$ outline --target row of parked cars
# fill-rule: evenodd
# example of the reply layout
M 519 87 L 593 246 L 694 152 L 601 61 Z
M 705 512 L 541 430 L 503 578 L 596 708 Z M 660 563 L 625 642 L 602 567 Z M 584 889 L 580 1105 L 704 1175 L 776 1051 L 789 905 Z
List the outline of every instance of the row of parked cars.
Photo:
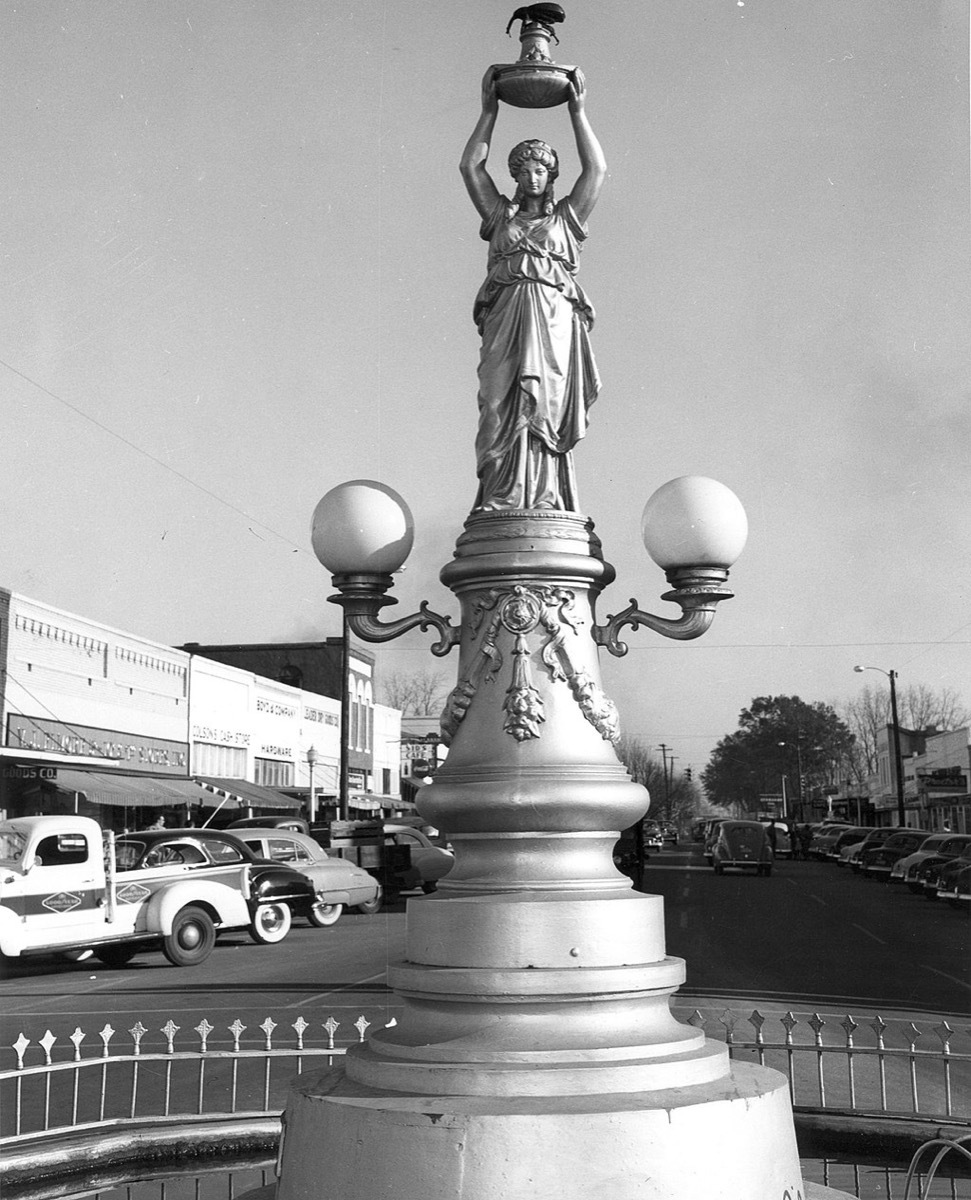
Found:
M 816 827 L 810 846 L 810 857 L 830 861 L 863 876 L 906 885 L 913 892 L 934 900 L 943 899 L 955 906 L 971 903 L 971 834 L 961 834 L 945 831 L 935 833 L 909 827 L 869 827 L 828 823 Z
M 107 966 L 122 966 L 141 950 L 159 947 L 173 966 L 193 966 L 206 960 L 222 931 L 246 930 L 257 944 L 274 944 L 286 938 L 295 918 L 319 928 L 332 926 L 347 908 L 375 914 L 384 902 L 382 883 L 357 863 L 329 850 L 307 831 L 281 824 L 242 821 L 227 829 L 148 829 L 114 836 L 90 818 L 68 814 L 15 818 L 0 822 L 0 954 L 7 959 L 36 954 L 86 958 L 93 955 Z M 395 857 L 401 872 L 390 880 L 394 891 L 420 886 L 429 891 L 452 866 L 452 855 L 414 827 L 390 824 L 379 827 L 379 842 L 406 851 Z

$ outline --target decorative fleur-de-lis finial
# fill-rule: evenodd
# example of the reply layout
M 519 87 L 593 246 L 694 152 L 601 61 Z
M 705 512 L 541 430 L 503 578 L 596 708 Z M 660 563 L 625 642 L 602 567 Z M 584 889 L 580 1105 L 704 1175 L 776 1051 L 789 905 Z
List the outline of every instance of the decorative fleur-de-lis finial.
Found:
M 26 1050 L 31 1043 L 31 1039 L 25 1037 L 22 1031 L 16 1041 L 12 1046 L 17 1056 L 17 1070 L 23 1069 L 24 1063 L 24 1054 Z
M 69 1040 L 73 1043 L 75 1050 L 74 1057 L 74 1061 L 80 1061 L 81 1057 L 80 1050 L 80 1046 L 86 1035 L 79 1026 L 75 1030 L 71 1035 Z
M 45 1051 L 45 1057 L 46 1061 L 45 1065 L 51 1065 L 51 1051 L 58 1038 L 48 1029 L 43 1037 L 39 1039 L 39 1043 Z

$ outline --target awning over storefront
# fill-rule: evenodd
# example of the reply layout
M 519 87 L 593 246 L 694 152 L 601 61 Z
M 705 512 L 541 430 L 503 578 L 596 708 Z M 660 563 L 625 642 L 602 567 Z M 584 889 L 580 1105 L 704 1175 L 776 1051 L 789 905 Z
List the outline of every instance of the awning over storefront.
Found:
M 56 781 L 51 782 L 61 792 L 82 794 L 89 803 L 96 804 L 141 807 L 168 807 L 179 804 L 198 804 L 203 797 L 203 791 L 193 780 L 134 776 L 112 773 L 66 770 L 58 768 Z
M 238 807 L 251 808 L 263 808 L 295 812 L 300 810 L 301 802 L 274 789 L 239 779 L 215 777 L 196 777 L 198 783 L 204 790 L 212 793 L 221 800 Z

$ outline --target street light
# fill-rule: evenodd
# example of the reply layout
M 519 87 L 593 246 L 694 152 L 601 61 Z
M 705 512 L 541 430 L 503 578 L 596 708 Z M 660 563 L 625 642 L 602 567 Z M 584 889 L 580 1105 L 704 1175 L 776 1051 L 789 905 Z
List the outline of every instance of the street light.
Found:
M 904 784 L 900 743 L 900 734 L 895 683 L 897 672 L 892 669 L 888 671 L 881 668 L 872 666 L 856 665 L 854 671 L 860 673 L 866 670 L 876 670 L 889 678 L 896 784 L 897 808 L 898 825 L 902 827 L 906 825 L 906 816 L 904 794 Z
M 309 772 L 308 824 L 313 824 L 316 818 L 316 807 L 314 777 L 314 772 L 318 756 L 313 744 L 306 752 L 306 760 L 308 764 Z

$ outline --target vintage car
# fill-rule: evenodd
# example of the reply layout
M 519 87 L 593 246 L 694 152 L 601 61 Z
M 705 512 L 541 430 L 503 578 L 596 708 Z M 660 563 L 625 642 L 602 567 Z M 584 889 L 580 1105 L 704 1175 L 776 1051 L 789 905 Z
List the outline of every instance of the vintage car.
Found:
M 751 869 L 760 875 L 770 876 L 772 870 L 773 856 L 766 827 L 760 821 L 740 820 L 725 820 L 720 823 L 717 837 L 712 847 L 711 860 L 715 874 L 721 874 L 728 868 Z
M 900 859 L 918 850 L 930 835 L 924 830 L 895 831 L 882 845 L 864 847 L 859 856 L 860 873 L 867 877 L 887 879 L 894 864 Z
M 963 855 L 949 861 L 941 867 L 938 879 L 937 898 L 947 900 L 954 908 L 971 903 L 971 857 Z
M 792 835 L 790 827 L 786 822 L 779 820 L 763 819 L 761 823 L 765 826 L 774 857 L 793 857 L 793 850 Z
M 937 856 L 949 859 L 960 857 L 971 840 L 971 835 L 956 834 L 948 832 L 940 832 L 929 836 L 919 849 L 899 860 L 891 868 L 890 881 L 904 883 L 914 892 L 920 895 L 923 891 L 923 884 L 917 873 L 925 862 Z
M 937 900 L 938 878 L 942 867 L 951 862 L 971 855 L 971 835 L 952 835 L 936 853 L 926 855 L 917 866 L 908 882 L 914 881 L 912 890 L 921 893 L 930 900 Z
M 877 846 L 881 846 L 892 836 L 896 833 L 906 832 L 906 827 L 893 826 L 871 828 L 863 838 L 842 845 L 839 850 L 838 865 L 842 867 L 848 867 L 857 874 L 860 869 L 860 862 L 863 852 Z
M 841 823 L 825 823 L 816 829 L 811 840 L 809 851 L 810 857 L 821 859 L 828 857 L 829 850 L 837 838 L 852 828 L 846 822 Z M 862 829 L 860 836 L 864 835 L 866 830 Z
M 260 944 L 272 944 L 283 940 L 289 931 L 293 915 L 305 917 L 313 924 L 323 924 L 315 916 L 321 905 L 312 883 L 294 868 L 262 859 L 233 834 L 225 831 L 188 828 L 137 831 L 115 838 L 116 875 L 119 885 L 134 888 L 151 886 L 153 881 L 182 877 L 202 879 L 239 886 L 246 900 L 247 921 L 234 920 L 236 927 L 246 927 L 254 941 Z M 197 935 L 193 932 L 185 936 L 191 940 Z
M 401 873 L 400 886 L 404 889 L 420 888 L 427 893 L 434 891 L 439 880 L 449 872 L 454 864 L 454 856 L 450 851 L 435 845 L 425 833 L 410 825 L 386 822 L 383 827 L 385 843 L 407 847 L 410 852 L 410 867 Z
M 317 894 L 318 903 L 311 918 L 313 924 L 330 925 L 338 920 L 344 907 L 357 909 L 366 914 L 378 913 L 382 904 L 382 888 L 374 877 L 351 861 L 329 854 L 311 836 L 282 827 L 265 828 L 233 825 L 230 830 L 258 856 L 276 863 L 285 863 L 304 873 L 312 882 Z
M 259 863 L 245 846 L 224 835 L 199 831 L 152 831 L 118 839 L 88 817 L 68 814 L 16 818 L 0 823 L 0 951 L 4 956 L 51 955 L 78 959 L 94 955 L 107 966 L 122 966 L 141 950 L 159 947 L 174 966 L 192 966 L 203 962 L 212 951 L 219 930 L 249 928 L 256 941 L 279 941 L 289 927 L 291 909 L 279 901 L 300 896 L 309 907 L 315 901 L 312 885 L 294 870 Z
M 663 849 L 664 841 L 663 831 L 661 826 L 657 821 L 651 820 L 645 820 L 643 823 L 643 837 L 644 847 L 646 851 L 659 851 Z
M 862 841 L 870 831 L 872 827 L 862 827 L 845 826 L 835 829 L 831 827 L 814 837 L 811 852 L 815 857 L 839 862 L 842 849 L 846 846 Z

